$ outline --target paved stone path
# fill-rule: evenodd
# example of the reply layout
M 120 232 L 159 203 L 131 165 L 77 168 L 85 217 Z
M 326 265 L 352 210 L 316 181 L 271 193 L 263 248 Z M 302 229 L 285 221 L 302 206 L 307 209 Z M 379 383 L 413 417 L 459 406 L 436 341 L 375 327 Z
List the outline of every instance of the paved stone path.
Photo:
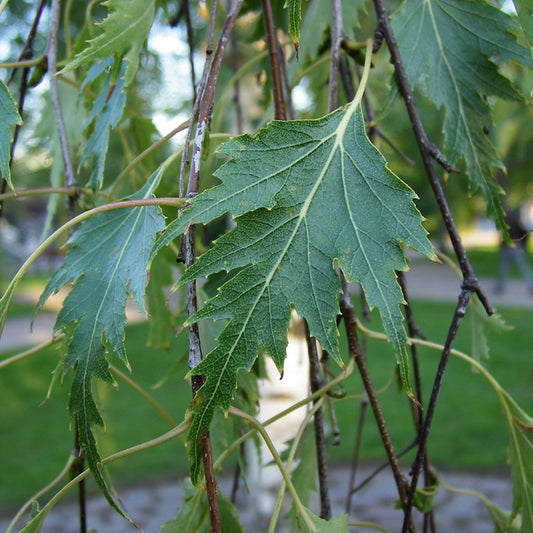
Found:
M 133 520 L 147 533 L 157 533 L 161 524 L 174 517 L 182 500 L 182 491 L 180 481 L 164 481 L 158 484 L 133 487 L 118 491 L 123 504 Z M 435 514 L 439 533 L 487 533 L 492 531 L 493 527 L 485 506 L 479 499 L 472 496 L 454 493 L 440 489 L 435 498 L 436 509 Z M 378 523 L 382 528 L 392 533 L 399 532 L 401 528 L 402 514 L 394 506 L 397 496 L 393 480 L 387 472 L 383 472 L 353 497 L 350 520 Z M 494 504 L 510 510 L 512 499 L 510 481 L 505 477 L 478 474 L 474 475 L 460 473 L 442 473 L 441 477 L 446 484 L 458 488 L 474 490 L 482 493 Z M 90 497 L 88 503 L 88 526 L 100 533 L 135 533 L 135 528 L 111 510 L 103 497 L 97 494 Z M 74 502 L 60 503 L 51 511 L 44 523 L 41 533 L 77 533 L 77 508 Z M 237 505 L 244 530 L 248 533 L 260 533 L 268 529 L 268 517 L 258 517 L 253 515 L 248 495 L 244 489 L 238 494 Z M 348 469 L 334 468 L 329 474 L 333 514 L 344 513 L 348 481 Z M 227 495 L 230 491 L 230 478 L 223 478 L 218 481 L 221 489 Z M 371 472 L 370 466 L 363 466 L 359 472 L 361 480 Z M 369 533 L 377 530 L 366 527 L 353 528 L 356 533 Z M 0 530 L 5 531 L 8 525 L 7 519 L 0 517 Z M 421 514 L 415 514 L 417 530 L 421 531 Z M 285 523 L 285 529 L 279 527 L 277 531 L 290 531 Z
M 146 533 L 158 533 L 160 524 L 174 517 L 181 502 L 182 491 L 180 481 L 164 481 L 155 485 L 142 485 L 119 490 L 120 497 L 130 515 Z M 469 495 L 457 494 L 441 489 L 436 497 L 436 515 L 439 533 L 485 533 L 494 530 L 487 511 L 482 501 Z M 386 530 L 392 533 L 401 530 L 401 513 L 393 508 L 397 496 L 390 475 L 384 472 L 359 492 L 353 500 L 351 520 L 377 522 Z M 441 301 L 456 301 L 460 290 L 460 281 L 449 267 L 416 261 L 406 275 L 408 295 L 412 298 Z M 509 476 L 444 472 L 440 474 L 443 481 L 452 486 L 479 491 L 495 504 L 506 509 L 510 509 L 512 498 Z M 33 333 L 29 334 L 29 320 L 25 317 L 8 321 L 0 342 L 0 352 L 48 340 L 56 315 L 50 312 L 38 314 L 33 324 Z M 88 499 L 89 526 L 99 533 L 129 533 L 137 530 L 111 511 L 101 494 L 95 494 Z M 503 294 L 494 294 L 494 280 L 482 279 L 481 283 L 494 306 L 533 307 L 533 297 L 528 292 L 524 282 L 510 279 Z M 65 502 L 57 505 L 48 516 L 41 531 L 45 533 L 77 533 L 77 509 L 74 503 Z M 334 468 L 330 473 L 330 483 L 334 514 L 344 511 L 348 478 L 348 468 Z M 249 498 L 244 490 L 238 496 L 238 506 L 245 532 L 265 532 L 268 524 L 252 514 Z M 219 481 L 221 489 L 228 493 L 230 480 L 223 478 Z M 5 531 L 9 522 L 8 517 L 0 516 L 0 530 Z M 370 466 L 363 466 L 357 478 L 362 480 L 370 470 Z M 367 533 L 376 529 L 356 528 L 357 533 Z

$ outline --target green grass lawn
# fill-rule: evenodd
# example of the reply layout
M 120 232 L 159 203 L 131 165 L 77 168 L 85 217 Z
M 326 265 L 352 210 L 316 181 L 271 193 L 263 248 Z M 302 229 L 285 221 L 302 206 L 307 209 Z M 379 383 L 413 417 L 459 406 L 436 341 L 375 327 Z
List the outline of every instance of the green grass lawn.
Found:
M 56 384 L 48 401 L 40 406 L 59 358 L 58 349 L 50 349 L 0 371 L 0 430 L 1 440 L 0 469 L 2 476 L 0 487 L 0 507 L 22 501 L 43 486 L 57 474 L 68 457 L 72 441 L 67 406 L 71 375 L 64 376 L 63 384 Z M 442 467 L 474 469 L 505 466 L 506 462 L 506 427 L 496 395 L 481 376 L 473 373 L 464 362 L 451 358 L 444 383 L 429 444 L 431 460 Z M 120 383 L 120 391 L 99 382 L 94 389 L 107 428 L 97 432 L 102 456 L 156 437 L 169 429 L 168 424 L 128 385 Z M 484 363 L 529 415 L 533 412 L 533 366 L 531 362 L 533 335 L 529 311 L 506 309 L 500 313 L 515 330 L 490 335 L 491 358 Z M 146 324 L 128 326 L 126 341 L 128 355 L 133 369 L 132 378 L 147 389 L 163 378 L 186 352 L 186 340 L 184 335 L 174 339 L 170 350 L 144 348 L 147 331 Z M 186 453 L 182 442 L 178 439 L 113 464 L 109 469 L 116 484 L 183 474 L 187 469 Z M 395 384 L 379 396 L 397 450 L 409 444 L 413 436 L 411 416 L 405 396 Z M 359 415 L 359 400 L 336 401 L 336 411 L 341 431 L 341 444 L 327 451 L 334 462 L 345 462 L 351 459 L 355 432 Z M 179 423 L 190 400 L 190 386 L 182 380 L 185 370 L 183 361 L 181 367 L 158 389 L 150 392 Z M 420 328 L 431 341 L 443 343 L 453 310 L 452 304 L 414 303 L 414 309 Z M 386 383 L 394 369 L 394 359 L 388 344 L 370 340 L 367 344 L 368 362 L 374 384 L 378 389 Z M 384 456 L 369 409 L 362 448 L 362 459 L 380 461 Z M 427 400 L 440 353 L 426 349 L 418 349 L 425 396 Z M 456 347 L 469 353 L 471 344 L 468 314 L 461 329 Z M 346 394 L 361 393 L 361 383 L 355 372 L 345 383 Z M 376 316 L 369 327 L 379 329 Z M 124 371 L 120 362 L 113 363 Z
M 479 248 L 468 250 L 467 254 L 473 267 L 475 272 L 478 277 L 496 277 L 498 273 L 498 269 L 499 257 L 497 248 L 491 247 L 493 248 Z M 508 273 L 509 277 L 514 278 L 520 277 L 521 275 L 517 268 L 513 264 Z M 530 249 L 532 247 L 528 247 L 527 259 L 532 272 L 533 270 L 533 254 Z

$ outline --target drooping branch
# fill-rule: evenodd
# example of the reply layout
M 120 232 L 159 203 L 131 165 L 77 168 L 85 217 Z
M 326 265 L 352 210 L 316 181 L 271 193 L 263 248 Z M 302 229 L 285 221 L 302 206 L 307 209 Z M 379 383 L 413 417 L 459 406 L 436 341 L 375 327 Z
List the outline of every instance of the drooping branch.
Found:
M 321 512 L 320 516 L 325 520 L 331 520 L 331 505 L 327 477 L 327 464 L 326 445 L 322 409 L 318 408 L 315 413 L 314 418 L 315 446 L 317 454 L 317 463 Z M 307 324 L 304 320 L 305 326 L 305 335 L 309 358 L 309 364 L 310 384 L 311 392 L 314 393 L 322 387 L 322 379 L 320 373 L 320 368 L 317 347 L 315 339 L 311 335 Z
M 459 262 L 464 281 L 464 287 L 477 294 L 489 316 L 493 313 L 487 297 L 479 284 L 461 241 L 441 185 L 433 166 L 432 159 L 434 159 L 449 172 L 456 171 L 445 159 L 440 152 L 428 139 L 424 129 L 410 88 L 390 22 L 388 13 L 383 0 L 373 0 L 378 21 L 376 34 L 386 41 L 391 56 L 399 91 L 404 101 L 426 173 L 427 178 L 430 183 L 454 250 Z
M 398 492 L 401 505 L 404 510 L 405 517 L 405 521 L 408 525 L 408 532 L 413 530 L 410 516 L 407 518 L 407 482 L 401 471 L 391 438 L 387 430 L 385 421 L 374 389 L 367 369 L 365 359 L 362 355 L 359 346 L 356 329 L 356 319 L 352 301 L 348 292 L 346 283 L 343 279 L 343 292 L 340 298 L 340 309 L 344 321 L 348 343 L 348 348 L 350 355 L 355 361 L 362 379 L 365 390 L 376 421 L 377 428 L 381 438 L 392 472 Z
M 18 62 L 33 59 L 33 44 L 37 31 L 38 26 L 41 19 L 42 13 L 46 4 L 46 0 L 40 0 L 36 10 L 36 14 L 34 19 L 24 46 L 18 58 Z M 23 116 L 25 98 L 28 87 L 28 80 L 30 67 L 26 66 L 22 68 L 20 83 L 17 108 L 20 116 Z M 20 125 L 15 125 L 13 136 L 13 141 L 10 150 L 10 164 L 12 164 L 15 147 L 17 143 Z M 0 194 L 5 194 L 7 186 L 7 180 L 2 178 L 0 188 Z M 16 71 L 15 67 L 10 74 L 6 84 L 10 84 Z M 0 217 L 2 216 L 3 210 L 3 201 L 0 199 Z
M 438 397 L 442 383 L 449 356 L 458 331 L 459 325 L 466 312 L 466 309 L 473 291 L 467 288 L 463 288 L 460 294 L 441 356 L 435 377 L 430 399 L 427 406 L 425 418 L 419 432 L 419 441 L 417 454 L 412 466 L 411 471 L 412 478 L 408 496 L 406 511 L 404 518 L 403 533 L 407 532 L 407 527 L 411 514 L 419 476 L 423 465 L 426 454 L 426 447 Z
M 53 111 L 59 138 L 65 174 L 64 183 L 68 188 L 76 185 L 75 173 L 72 164 L 68 142 L 67 134 L 61 108 L 58 86 L 56 75 L 57 71 L 57 55 L 58 35 L 60 16 L 60 10 L 61 4 L 60 0 L 52 0 L 50 28 L 49 38 L 46 53 L 50 78 L 50 93 Z
M 272 85 L 275 113 L 275 118 L 279 120 L 285 120 L 287 119 L 284 101 L 279 52 L 279 44 L 276 36 L 276 32 L 270 0 L 261 0 L 267 45 L 269 52 L 269 59 L 272 81 Z
M 332 21 L 331 26 L 330 66 L 329 74 L 328 107 L 328 111 L 331 112 L 338 106 L 338 98 L 337 83 L 340 65 L 340 54 L 342 39 L 342 17 L 341 4 L 340 0 L 331 0 Z
M 241 7 L 243 0 L 234 0 L 225 22 L 211 61 L 211 54 L 214 31 L 214 23 L 216 12 L 216 2 L 212 2 L 211 16 L 207 55 L 200 86 L 197 92 L 180 170 L 180 194 L 182 194 L 183 173 L 186 165 L 189 139 L 194 124 L 196 124 L 196 131 L 191 156 L 191 162 L 186 197 L 190 198 L 198 194 L 201 155 L 213 108 L 214 94 L 220 68 L 229 36 Z M 217 499 L 217 490 L 212 458 L 209 434 L 203 434 L 200 440 L 202 450 L 204 471 L 211 523 L 213 533 L 221 532 L 221 527 Z M 195 322 L 189 326 L 189 368 L 193 368 L 199 364 L 202 358 L 202 351 L 198 327 Z M 182 241 L 185 251 L 184 263 L 186 267 L 190 267 L 195 261 L 194 234 L 194 226 L 190 226 Z M 193 315 L 197 310 L 197 295 L 195 282 L 189 282 L 186 288 L 187 311 L 189 316 Z M 193 375 L 191 379 L 192 394 L 193 398 L 204 382 L 204 376 Z

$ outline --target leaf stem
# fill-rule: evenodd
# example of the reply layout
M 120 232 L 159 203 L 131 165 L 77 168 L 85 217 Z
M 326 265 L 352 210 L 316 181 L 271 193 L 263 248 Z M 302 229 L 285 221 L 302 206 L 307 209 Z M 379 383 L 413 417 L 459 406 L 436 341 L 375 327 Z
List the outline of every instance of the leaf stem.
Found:
M 37 354 L 43 350 L 56 344 L 64 338 L 64 334 L 60 334 L 46 341 L 30 348 L 29 349 L 2 360 L 0 362 L 0 370 L 6 367 L 30 357 Z
M 147 148 L 134 158 L 118 176 L 109 192 L 109 196 L 113 197 L 116 190 L 120 184 L 129 173 L 144 159 L 158 148 L 177 134 L 185 129 L 189 125 L 189 121 L 185 121 Z
M 253 417 L 242 411 L 234 407 L 230 407 L 229 412 L 233 415 L 237 416 L 245 420 L 254 427 L 256 431 L 260 434 L 271 454 L 273 459 L 281 474 L 293 501 L 295 507 L 308 528 L 312 532 L 318 533 L 314 525 L 307 514 L 305 507 L 302 503 L 286 469 L 274 445 L 262 424 Z
M 136 392 L 156 410 L 161 416 L 171 427 L 175 427 L 176 423 L 173 419 L 159 403 L 148 393 L 139 385 L 136 382 L 113 365 L 109 366 L 110 371 L 132 388 Z
M 53 194 L 63 194 L 69 196 L 75 196 L 80 191 L 75 187 L 49 187 L 47 188 L 29 189 L 9 192 L 0 194 L 0 203 L 7 199 L 16 198 L 21 198 L 31 196 L 35 196 Z
M 169 431 L 153 439 L 120 451 L 113 454 L 101 460 L 102 466 L 115 461 L 129 456 L 142 451 L 147 450 L 160 445 L 186 432 L 190 424 L 190 418 L 186 418 L 180 424 Z M 43 521 L 50 510 L 66 493 L 80 482 L 89 476 L 91 470 L 87 468 L 61 488 L 48 502 L 40 511 L 38 515 L 33 520 L 41 517 Z M 13 521 L 9 527 L 12 529 L 15 525 Z M 17 513 L 18 518 L 24 511 Z M 39 494 L 44 492 L 44 488 Z
M 75 457 L 71 454 L 69 454 L 69 458 L 61 471 L 56 478 L 36 493 L 28 500 L 26 501 L 16 514 L 10 523 L 5 533 L 10 533 L 16 525 L 26 510 L 31 504 L 55 486 L 67 475 L 71 468 L 71 467 L 75 460 Z
M 308 427 L 310 421 L 322 407 L 324 403 L 324 396 L 322 396 L 315 401 L 313 406 L 306 415 L 304 419 L 301 423 L 295 436 L 294 437 L 291 448 L 289 452 L 285 466 L 286 470 L 290 471 L 293 462 L 300 442 L 303 436 L 305 431 Z M 269 526 L 268 533 L 274 533 L 277 521 L 279 517 L 286 488 L 286 485 L 283 479 L 278 492 L 275 506 L 272 515 Z
M 310 395 L 304 399 L 297 402 L 269 419 L 261 424 L 265 427 L 288 415 L 290 413 L 321 397 L 340 383 L 349 376 L 350 376 L 354 369 L 354 362 L 351 358 L 343 372 L 329 382 L 316 392 Z M 224 450 L 217 459 L 214 465 L 215 469 L 218 469 L 226 458 L 238 447 L 255 433 L 255 430 L 251 430 L 240 437 Z

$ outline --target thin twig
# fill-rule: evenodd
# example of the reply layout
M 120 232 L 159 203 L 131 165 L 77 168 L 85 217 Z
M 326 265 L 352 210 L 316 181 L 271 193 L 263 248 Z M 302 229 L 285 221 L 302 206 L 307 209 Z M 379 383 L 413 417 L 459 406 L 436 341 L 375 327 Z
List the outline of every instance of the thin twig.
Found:
M 362 441 L 362 437 L 368 404 L 368 399 L 365 395 L 360 402 L 359 417 L 352 460 L 350 468 L 349 487 L 348 493 L 345 506 L 345 512 L 349 515 L 351 511 L 352 496 L 355 492 L 353 489 L 357 473 L 359 462 L 360 445 Z
M 343 292 L 340 298 L 340 307 L 345 326 L 350 356 L 354 358 L 363 382 L 376 422 L 377 427 L 391 468 L 398 492 L 401 505 L 405 513 L 407 509 L 407 494 L 406 490 L 407 482 L 401 472 L 397 457 L 395 453 L 393 444 L 389 435 L 381 409 L 367 369 L 365 359 L 362 355 L 359 346 L 356 329 L 356 319 L 353 304 L 350 298 L 346 282 L 343 278 Z M 408 525 L 412 531 L 412 524 L 409 516 Z
M 0 194 L 0 201 L 13 198 L 20 199 L 25 197 L 46 195 L 53 194 L 63 194 L 69 196 L 73 196 L 79 193 L 78 188 L 72 187 L 50 187 L 46 188 L 30 189 L 14 191 L 2 194 Z
M 193 124 L 197 124 L 194 143 L 192 148 L 191 163 L 187 188 L 187 197 L 190 198 L 198 194 L 199 188 L 200 163 L 203 146 L 213 108 L 214 94 L 219 71 L 227 42 L 243 0 L 234 0 L 225 22 L 211 62 L 210 60 L 217 3 L 213 1 L 211 13 L 210 32 L 206 61 L 203 72 L 201 86 L 198 91 L 193 108 L 193 112 L 188 133 L 189 140 Z M 221 532 L 221 527 L 217 499 L 217 490 L 212 458 L 210 439 L 208 433 L 201 436 L 200 443 L 202 450 L 204 472 L 211 523 L 213 533 Z M 189 325 L 189 368 L 193 368 L 198 365 L 202 358 L 202 353 L 198 327 L 197 323 Z M 195 228 L 191 225 L 182 240 L 185 250 L 185 266 L 189 267 L 195 262 L 194 236 Z M 196 282 L 190 282 L 186 288 L 187 310 L 190 317 L 197 309 Z M 193 375 L 191 381 L 193 399 L 204 381 L 203 376 Z M 186 140 L 180 171 L 180 196 L 182 193 L 183 174 L 188 150 L 188 140 Z
M 416 431 L 419 435 L 423 420 L 423 400 L 422 385 L 416 344 L 410 343 L 411 357 L 415 395 L 417 402 L 409 402 L 412 411 Z M 414 337 L 418 335 L 420 331 L 415 323 L 411 305 L 407 292 L 404 273 L 400 271 L 396 274 L 406 302 L 404 308 L 404 312 L 406 317 L 408 333 L 409 337 Z M 423 458 L 424 486 L 427 487 L 433 483 L 427 450 L 426 448 Z M 424 514 L 424 533 L 426 533 L 429 525 L 433 533 L 435 532 L 435 522 L 433 508 L 430 511 Z
M 320 408 L 315 411 L 314 420 L 315 446 L 317 455 L 317 464 L 321 512 L 320 516 L 325 520 L 330 520 L 331 516 L 331 504 L 327 476 L 327 460 L 325 436 L 322 409 Z M 320 370 L 316 342 L 309 332 L 308 324 L 304 320 L 306 342 L 308 351 L 309 361 L 310 382 L 311 392 L 314 393 L 322 387 L 322 378 L 320 374 Z
M 360 490 L 365 486 L 380 473 L 391 465 L 386 461 L 379 466 L 361 482 L 357 486 L 352 488 L 351 493 L 354 494 Z M 415 440 L 395 455 L 398 459 L 414 448 L 418 443 L 418 439 Z
M 261 0 L 267 45 L 269 52 L 269 60 L 271 73 L 273 97 L 275 110 L 275 118 L 279 120 L 287 120 L 283 92 L 281 70 L 280 66 L 279 45 L 276 35 L 276 30 L 273 17 L 272 8 L 270 0 Z
M 438 150 L 428 140 L 415 104 L 412 92 L 409 85 L 400 55 L 392 30 L 387 10 L 383 0 L 373 0 L 378 21 L 376 34 L 386 40 L 396 75 L 396 80 L 407 110 L 424 167 L 453 246 L 460 265 L 465 284 L 477 294 L 487 313 L 491 315 L 493 311 L 484 292 L 480 286 L 464 249 L 440 183 L 433 167 L 432 158 L 434 159 L 449 172 L 455 169 L 443 158 Z
M 24 46 L 19 56 L 18 61 L 22 61 L 33 57 L 33 43 L 42 14 L 47 0 L 40 0 L 36 12 L 32 25 Z M 26 93 L 28 87 L 29 67 L 22 68 L 22 70 L 19 88 L 18 106 L 17 106 L 19 114 L 22 118 Z M 10 149 L 10 159 L 9 164 L 12 164 L 15 149 L 21 125 L 16 124 L 13 133 L 13 138 Z M 0 194 L 5 194 L 7 187 L 7 179 L 3 177 L 0 187 Z M 6 84 L 10 84 L 15 74 L 16 69 L 12 69 Z M 3 201 L 0 200 L 0 218 L 3 213 Z
M 50 77 L 50 93 L 54 117 L 58 133 L 63 161 L 65 176 L 64 183 L 66 187 L 76 186 L 76 181 L 70 154 L 67 135 L 61 108 L 56 75 L 57 69 L 57 46 L 61 4 L 60 0 L 52 0 L 51 11 L 51 17 L 49 39 L 46 52 Z
M 407 503 L 406 511 L 404 517 L 403 533 L 407 531 L 407 524 L 410 518 L 417 486 L 418 480 L 426 452 L 426 447 L 430 429 L 438 397 L 442 383 L 449 355 L 461 321 L 465 314 L 468 303 L 472 294 L 472 289 L 463 287 L 459 297 L 449 330 L 435 377 L 431 395 L 426 411 L 426 415 L 419 433 L 419 442 L 417 454 L 412 466 L 411 471 L 412 478 Z
M 331 0 L 332 19 L 331 28 L 330 66 L 329 77 L 328 104 L 328 111 L 331 112 L 338 106 L 338 99 L 337 82 L 339 73 L 340 53 L 342 38 L 342 13 L 340 0 Z

